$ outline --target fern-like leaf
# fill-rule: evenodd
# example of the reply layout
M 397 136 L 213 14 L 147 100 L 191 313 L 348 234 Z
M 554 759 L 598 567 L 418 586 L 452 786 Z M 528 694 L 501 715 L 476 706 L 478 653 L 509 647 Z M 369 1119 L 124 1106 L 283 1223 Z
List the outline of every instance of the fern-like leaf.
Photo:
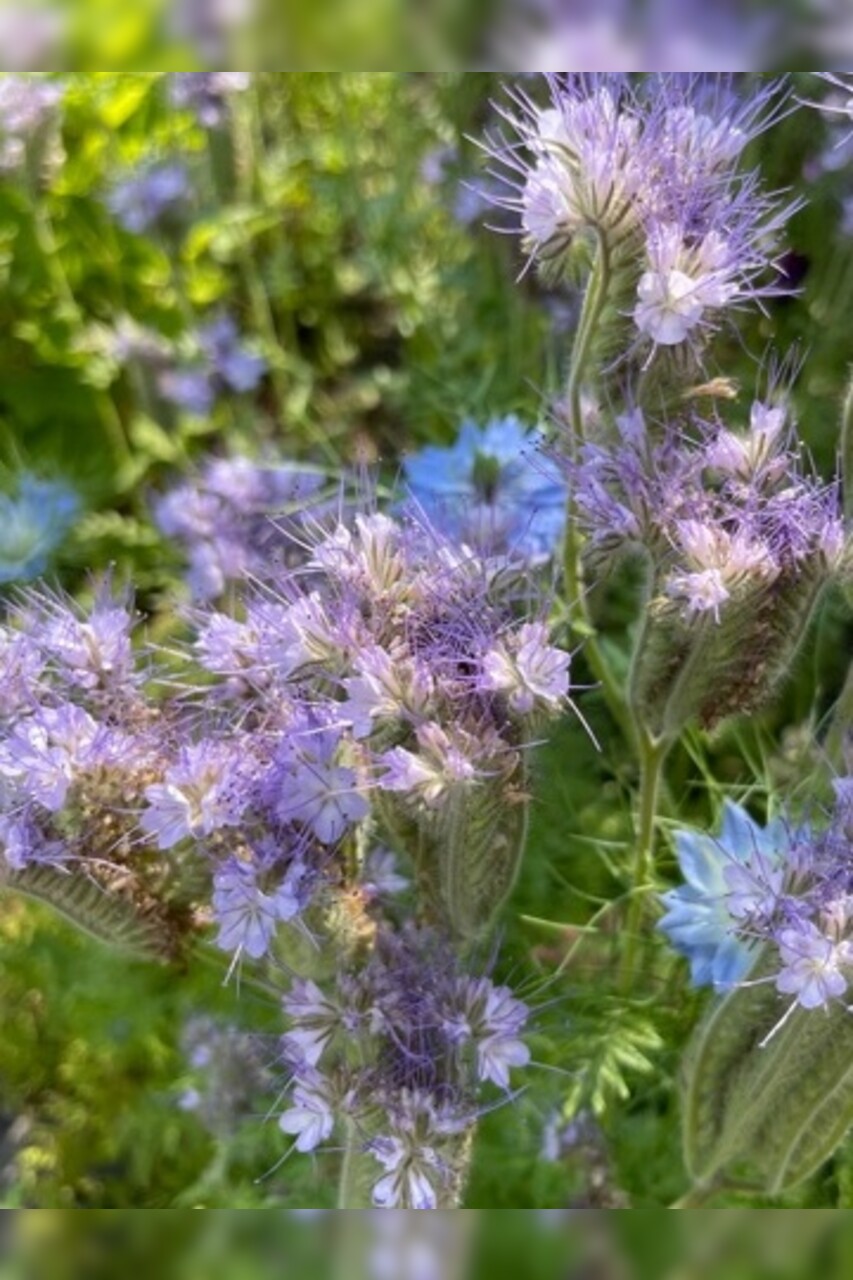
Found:
M 0 889 L 7 889 L 48 906 L 86 934 L 115 949 L 141 958 L 163 960 L 173 959 L 177 949 L 174 931 L 155 905 L 140 906 L 131 895 L 106 887 L 79 871 L 65 871 L 47 866 L 33 866 L 17 871 L 0 869 Z

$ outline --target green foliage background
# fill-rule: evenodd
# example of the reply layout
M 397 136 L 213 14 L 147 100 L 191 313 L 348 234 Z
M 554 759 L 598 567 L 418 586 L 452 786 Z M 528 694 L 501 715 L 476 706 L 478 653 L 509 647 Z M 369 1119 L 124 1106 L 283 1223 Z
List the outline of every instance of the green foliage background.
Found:
M 482 173 L 478 152 L 467 139 L 481 133 L 500 87 L 487 73 L 265 73 L 236 101 L 231 132 L 208 136 L 191 117 L 168 108 L 159 74 L 70 74 L 62 130 L 24 178 L 0 180 L 0 464 L 70 478 L 83 494 L 87 511 L 56 567 L 65 584 L 82 588 L 87 572 L 115 564 L 153 616 L 181 565 L 149 522 L 149 494 L 212 448 L 259 450 L 336 465 L 367 463 L 391 481 L 405 450 L 452 439 L 462 419 L 516 412 L 535 423 L 558 393 L 571 335 L 555 326 L 546 296 L 523 267 L 515 242 L 453 217 L 460 181 Z M 594 688 L 579 697 L 601 750 L 573 719 L 537 755 L 533 825 L 525 869 L 505 925 L 502 970 L 527 986 L 541 1006 L 528 1089 L 485 1120 L 468 1201 L 473 1209 L 561 1207 L 571 1201 L 660 1208 L 684 1191 L 675 1089 L 680 1051 L 705 999 L 688 988 L 685 969 L 661 944 L 648 949 L 643 990 L 619 990 L 617 910 L 626 887 L 633 767 Z M 226 1134 L 213 1137 L 178 1102 L 191 1080 L 180 1041 L 187 1019 L 202 1010 L 266 1036 L 273 1060 L 276 1007 L 264 994 L 222 986 L 222 971 L 201 965 L 181 975 L 116 958 L 34 907 L 0 899 L 0 1204 L 43 1208 L 320 1207 L 333 1201 L 334 1157 L 290 1160 L 263 1182 L 283 1151 L 264 1098 Z M 803 190 L 809 202 L 792 224 L 787 268 L 801 287 L 720 343 L 713 371 L 740 381 L 744 416 L 769 344 L 801 353 L 794 398 L 802 433 L 822 472 L 832 470 L 851 345 L 848 318 L 853 290 L 853 252 L 841 229 L 842 201 L 853 175 L 813 172 L 828 131 L 816 113 L 801 109 L 761 140 L 757 150 L 771 184 Z M 673 758 L 668 776 L 667 821 L 711 824 L 724 789 L 763 817 L 769 806 L 819 799 L 821 763 L 814 741 L 844 682 L 853 634 L 845 602 L 829 599 L 782 695 L 766 715 L 706 739 L 697 733 Z M 273 371 L 256 398 L 223 399 L 205 422 L 161 410 L 143 384 L 114 360 L 107 337 L 122 315 L 175 339 L 223 303 L 265 354 Z M 194 208 L 172 238 L 142 238 L 117 228 L 103 201 L 114 178 L 149 156 L 184 156 L 194 177 Z M 596 605 L 605 641 L 623 655 L 637 604 L 628 578 L 610 585 Z M 853 1148 L 799 1195 L 796 1206 L 853 1207 Z M 553 1162 L 542 1158 L 543 1125 L 558 1112 L 587 1126 L 574 1151 Z M 447 148 L 446 176 L 435 184 L 424 167 Z

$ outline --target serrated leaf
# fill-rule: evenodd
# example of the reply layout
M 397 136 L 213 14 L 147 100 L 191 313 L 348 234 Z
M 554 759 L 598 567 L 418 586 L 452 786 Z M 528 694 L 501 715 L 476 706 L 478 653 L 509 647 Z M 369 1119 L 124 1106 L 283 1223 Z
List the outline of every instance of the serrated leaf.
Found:
M 17 871 L 0 871 L 0 889 L 7 889 L 50 907 L 82 931 L 114 949 L 147 959 L 168 960 L 174 958 L 176 947 L 173 931 L 167 927 L 156 909 L 139 907 L 128 897 L 107 889 L 79 871 L 67 872 L 46 866 L 34 866 Z

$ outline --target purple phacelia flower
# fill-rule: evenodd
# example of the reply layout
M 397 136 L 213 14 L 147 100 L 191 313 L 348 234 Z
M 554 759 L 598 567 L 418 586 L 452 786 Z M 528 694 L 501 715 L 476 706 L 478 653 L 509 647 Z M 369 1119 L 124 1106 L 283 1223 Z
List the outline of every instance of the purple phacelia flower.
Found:
M 369 899 L 391 897 L 405 892 L 411 886 L 408 878 L 400 874 L 397 869 L 397 860 L 392 850 L 377 848 L 370 852 L 361 871 L 360 882 L 363 890 Z
M 461 1043 L 470 1040 L 476 1048 L 478 1077 L 483 1082 L 490 1081 L 505 1090 L 509 1088 L 511 1068 L 526 1066 L 530 1060 L 530 1050 L 520 1037 L 531 1014 L 528 1006 L 513 996 L 507 987 L 497 987 L 485 978 L 461 980 L 454 995 L 455 1011 L 452 1004 L 446 1012 L 447 1026 L 452 1038 Z
M 565 701 L 569 692 L 570 655 L 549 644 L 549 628 L 543 623 L 524 623 L 508 642 L 500 643 L 485 653 L 482 662 L 481 688 L 503 694 L 512 710 L 522 716 L 529 715 L 537 709 L 545 709 L 555 713 Z
M 175 160 L 151 164 L 116 184 L 108 194 L 107 203 L 113 215 L 124 229 L 131 233 L 141 235 L 161 225 L 184 207 L 190 196 L 189 176 L 183 165 Z
M 12 719 L 37 705 L 40 697 L 40 683 L 45 664 L 43 656 L 32 638 L 24 633 L 14 631 L 0 626 L 0 721 Z
M 305 1065 L 312 1069 L 317 1067 L 336 1033 L 343 1029 L 344 1021 L 340 1010 L 313 981 L 306 979 L 295 979 L 288 994 L 282 999 L 282 1007 L 291 1025 L 287 1033 L 283 1036 L 282 1043 L 288 1061 L 303 1070 Z
M 343 686 L 348 696 L 342 707 L 342 716 L 351 722 L 354 736 L 360 738 L 369 736 L 377 723 L 390 722 L 407 719 L 416 723 L 428 717 L 435 695 L 435 683 L 428 667 L 423 661 L 394 659 L 385 649 L 375 645 L 363 648 L 354 655 L 354 663 L 357 674 L 344 680 Z
M 478 776 L 477 759 L 479 754 L 476 742 L 457 733 L 452 739 L 439 724 L 429 723 L 418 727 L 416 734 L 418 749 L 417 753 L 402 747 L 396 747 L 380 756 L 377 762 L 385 769 L 378 780 L 379 787 L 385 791 L 401 793 L 424 804 L 427 808 L 436 809 L 446 800 L 448 793 L 460 786 L 464 787 L 476 782 Z
M 209 600 L 221 595 L 230 582 L 249 579 L 268 580 L 277 567 L 274 552 L 287 542 L 286 535 L 272 520 L 295 505 L 310 510 L 323 483 L 323 476 L 315 470 L 288 464 L 264 465 L 246 458 L 208 459 L 195 483 L 183 483 L 154 502 L 154 519 L 163 533 L 181 543 L 190 561 L 189 581 L 195 599 Z
M 217 396 L 212 377 L 207 369 L 199 367 L 184 367 L 164 370 L 158 376 L 157 383 L 160 393 L 164 399 L 177 408 L 197 417 L 206 417 L 214 407 Z
M 781 930 L 778 941 L 782 967 L 776 979 L 776 988 L 780 993 L 795 996 L 797 1004 L 807 1010 L 826 1008 L 829 1003 L 843 996 L 848 988 L 848 978 L 853 962 L 853 944 L 828 937 L 810 921 L 800 927 Z
M 229 316 L 222 314 L 198 330 L 197 338 L 212 377 L 219 380 L 226 388 L 238 394 L 250 392 L 258 386 L 267 369 L 267 361 L 241 341 L 236 325 Z
M 10 814 L 0 812 L 0 853 L 8 869 L 14 872 L 21 871 L 30 866 L 39 865 L 61 866 L 67 859 L 67 850 L 63 842 L 46 836 L 31 811 L 26 810 Z M 4 807 L 3 793 L 0 785 L 0 810 Z
M 438 1206 L 438 1197 L 435 1184 L 441 1180 L 442 1168 L 437 1152 L 431 1146 L 423 1146 L 411 1140 L 411 1135 L 380 1136 L 370 1141 L 368 1150 L 386 1172 L 375 1184 L 372 1191 L 373 1204 L 379 1209 L 435 1210 Z
M 287 742 L 278 753 L 265 784 L 265 789 L 276 817 L 283 823 L 295 823 L 309 831 L 324 845 L 335 845 L 352 826 L 363 819 L 369 811 L 369 802 L 357 791 L 355 771 L 338 761 L 340 735 L 335 730 L 307 732 L 294 742 Z
M 334 1129 L 336 1118 L 325 1079 L 316 1072 L 309 1077 L 301 1079 L 294 1088 L 291 1107 L 279 1117 L 279 1128 L 286 1134 L 294 1136 L 296 1149 L 304 1154 L 313 1151 L 330 1137 Z
M 70 703 L 62 703 L 55 706 L 41 706 L 18 724 L 0 745 L 0 774 L 13 781 L 21 794 L 54 813 L 62 809 L 75 778 L 100 761 L 109 749 L 109 734 L 85 710 Z
M 233 94 L 243 92 L 251 85 L 251 74 L 246 72 L 216 72 L 172 73 L 168 78 L 168 89 L 170 100 L 175 107 L 192 112 L 205 129 L 216 129 L 227 119 L 228 98 Z
M 253 864 L 232 859 L 218 869 L 214 877 L 213 910 L 220 931 L 216 941 L 221 949 L 232 953 L 237 957 L 244 954 L 256 960 L 266 955 L 279 925 L 292 923 L 300 914 L 305 904 L 301 889 L 304 869 L 300 863 L 294 863 L 285 877 L 276 885 L 264 890 L 259 886 L 257 869 Z
M 148 806 L 139 819 L 142 830 L 156 838 L 159 849 L 166 850 L 187 838 L 199 839 L 223 828 L 238 824 L 247 800 L 246 790 L 241 772 L 246 762 L 239 745 L 215 741 L 205 741 L 182 748 L 177 761 L 166 770 L 163 782 L 147 787 L 145 793 Z
M 98 588 L 93 606 L 84 614 L 72 601 L 45 593 L 30 596 L 23 618 L 27 631 L 50 665 L 68 685 L 92 692 L 99 690 L 131 689 L 136 679 L 131 634 L 135 622 L 128 601 L 114 596 L 110 583 L 107 579 Z

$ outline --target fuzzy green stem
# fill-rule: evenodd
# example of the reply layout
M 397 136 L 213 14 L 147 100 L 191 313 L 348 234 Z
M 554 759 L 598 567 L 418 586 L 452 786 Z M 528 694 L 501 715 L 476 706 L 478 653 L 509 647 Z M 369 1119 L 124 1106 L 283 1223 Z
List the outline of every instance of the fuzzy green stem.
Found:
M 563 567 L 563 587 L 570 632 L 583 640 L 585 656 L 612 716 L 628 741 L 633 741 L 633 727 L 622 688 L 611 669 L 599 643 L 589 610 L 582 568 L 582 541 L 578 524 L 577 506 L 571 486 L 567 501 Z M 576 461 L 585 436 L 582 402 L 582 392 L 592 361 L 597 331 L 608 302 L 612 277 L 610 252 L 606 237 L 596 229 L 597 241 L 596 255 L 586 292 L 572 354 L 566 394 L 569 429 L 569 448 L 572 461 Z
M 637 736 L 639 744 L 640 772 L 639 806 L 636 832 L 631 896 L 626 926 L 626 938 L 621 975 L 623 989 L 630 990 L 634 980 L 643 937 L 643 929 L 648 897 L 654 886 L 655 858 L 655 837 L 663 769 L 670 745 L 669 741 L 654 738 L 641 726 L 637 726 Z
M 853 375 L 851 375 L 844 401 L 842 412 L 841 429 L 841 467 L 843 504 L 844 514 L 847 519 L 853 518 Z
M 362 1164 L 363 1154 L 361 1150 L 362 1145 L 356 1128 L 352 1121 L 346 1123 L 346 1134 L 344 1144 L 344 1151 L 339 1184 L 337 1208 L 341 1210 L 361 1210 L 372 1207 L 369 1196 L 365 1190 Z
M 710 1187 L 694 1187 L 677 1200 L 667 1207 L 671 1210 L 685 1210 L 701 1208 L 717 1193 L 718 1187 L 714 1185 Z
M 843 763 L 842 756 L 845 744 L 853 729 L 853 664 L 850 665 L 844 685 L 834 708 L 824 745 L 826 756 L 833 767 L 840 769 Z
M 612 280 L 611 257 L 609 245 L 605 235 L 596 227 L 596 247 L 595 258 L 586 291 L 573 348 L 567 387 L 568 416 L 571 433 L 571 447 L 574 456 L 585 437 L 582 404 L 582 392 L 590 367 L 599 326 L 608 302 Z

